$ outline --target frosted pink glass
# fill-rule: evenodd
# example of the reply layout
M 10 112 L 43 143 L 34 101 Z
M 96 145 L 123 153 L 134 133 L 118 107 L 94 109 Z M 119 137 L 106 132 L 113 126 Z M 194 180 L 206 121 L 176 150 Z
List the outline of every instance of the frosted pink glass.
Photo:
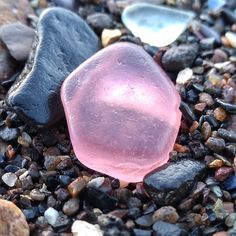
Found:
M 167 162 L 169 158 L 169 153 L 172 149 L 177 135 L 180 124 L 181 114 L 179 110 L 180 98 L 169 78 L 164 72 L 142 48 L 130 43 L 116 43 L 100 51 L 82 64 L 67 78 L 63 84 L 61 92 L 61 96 L 65 112 L 72 144 L 76 155 L 81 163 L 92 169 L 122 180 L 129 182 L 137 182 L 142 181 L 144 175 Z

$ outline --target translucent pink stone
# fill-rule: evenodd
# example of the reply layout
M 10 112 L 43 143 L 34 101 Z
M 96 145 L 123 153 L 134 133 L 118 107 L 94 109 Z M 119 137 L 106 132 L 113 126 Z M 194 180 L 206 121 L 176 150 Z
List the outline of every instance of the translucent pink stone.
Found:
M 181 114 L 179 110 L 180 98 L 169 78 L 164 72 L 142 48 L 130 43 L 117 43 L 102 50 L 80 65 L 65 81 L 62 87 L 61 94 L 72 143 L 75 153 L 81 163 L 90 168 L 127 182 L 141 182 L 145 174 L 167 162 L 169 158 L 169 153 L 172 149 L 177 135 L 180 124 Z

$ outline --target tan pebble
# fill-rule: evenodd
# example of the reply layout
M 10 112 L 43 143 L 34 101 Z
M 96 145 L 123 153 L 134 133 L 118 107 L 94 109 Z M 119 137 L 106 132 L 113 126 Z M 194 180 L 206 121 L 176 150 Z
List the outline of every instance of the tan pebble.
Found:
M 225 163 L 221 160 L 217 159 L 213 161 L 208 165 L 209 167 L 210 168 L 218 168 L 223 166 L 224 164 Z
M 203 136 L 204 140 L 206 140 L 211 136 L 212 132 L 212 130 L 210 124 L 208 122 L 204 122 L 202 125 L 201 130 L 201 132 Z
M 117 39 L 122 35 L 122 32 L 118 29 L 104 29 L 102 32 L 101 36 L 102 42 L 103 47 L 105 47 L 109 45 L 109 44 L 113 42 Z
M 226 111 L 222 108 L 221 107 L 217 107 L 214 111 L 214 116 L 217 120 L 222 122 L 226 119 L 227 115 Z
M 225 36 L 227 39 L 231 47 L 236 48 L 236 33 L 231 32 L 227 32 L 225 35 Z
M 18 207 L 13 203 L 12 202 L 0 199 L 0 236 L 14 235 L 15 236 L 29 236 L 29 227 L 27 223 L 24 215 Z
M 154 212 L 153 217 L 153 221 L 155 222 L 159 220 L 168 221 L 166 222 L 172 223 L 176 223 L 178 221 L 179 217 L 179 216 L 175 208 L 171 206 L 166 206 L 162 207 Z
M 224 46 L 229 47 L 230 45 L 229 41 L 228 40 L 225 36 L 222 36 L 221 38 L 221 42 Z

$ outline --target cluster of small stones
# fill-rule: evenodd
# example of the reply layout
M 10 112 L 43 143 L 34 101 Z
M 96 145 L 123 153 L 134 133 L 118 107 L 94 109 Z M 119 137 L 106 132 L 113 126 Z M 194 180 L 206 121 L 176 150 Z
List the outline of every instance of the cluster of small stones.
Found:
M 85 168 L 74 155 L 66 126 L 64 121 L 49 129 L 37 131 L 27 126 L 10 111 L 0 110 L 0 198 L 14 202 L 23 212 L 32 235 L 52 235 L 59 234 L 64 236 L 73 235 L 142 235 L 210 235 L 221 236 L 234 235 L 236 231 L 235 203 L 236 199 L 236 180 L 235 169 L 236 144 L 235 61 L 236 42 L 233 36 L 236 31 L 236 17 L 231 9 L 235 9 L 235 0 L 227 1 L 227 6 L 218 13 L 210 13 L 197 1 L 184 7 L 189 7 L 198 12 L 198 25 L 188 30 L 172 46 L 159 50 L 144 44 L 145 50 L 159 62 L 175 82 L 182 99 L 181 108 L 183 116 L 181 127 L 174 149 L 171 154 L 171 163 L 165 168 L 147 176 L 142 183 L 128 185 Z M 92 27 L 101 39 L 104 46 L 115 41 L 129 41 L 141 45 L 140 40 L 130 35 L 123 27 L 119 20 L 119 16 L 124 6 L 131 1 L 126 1 L 122 4 L 118 1 L 110 0 L 106 2 L 92 0 L 80 7 L 76 0 L 64 1 L 51 1 L 41 0 L 28 2 L 23 0 L 18 1 L 17 9 L 21 17 L 16 19 L 15 15 L 16 9 L 11 11 L 12 1 L 0 1 L 0 25 L 5 24 L 4 18 L 11 19 L 11 23 L 19 19 L 25 25 L 27 16 L 34 28 L 37 16 L 45 8 L 53 4 L 68 8 L 80 14 Z M 24 63 L 16 61 L 5 43 L 0 43 L 0 99 L 3 100 L 16 74 L 20 72 Z M 165 175 L 166 171 L 172 185 L 171 187 L 177 197 L 173 202 L 166 192 L 165 184 L 155 185 L 156 176 Z M 171 179 L 173 165 L 180 166 L 179 178 Z M 181 173 L 191 173 L 190 182 L 184 189 L 186 182 Z M 193 173 L 184 159 L 190 159 L 195 168 Z M 157 201 L 164 194 L 166 202 L 162 203 Z M 30 4 L 35 9 L 36 15 L 30 9 Z M 181 4 L 193 1 L 177 1 Z M 173 1 L 161 1 L 160 2 L 173 3 Z

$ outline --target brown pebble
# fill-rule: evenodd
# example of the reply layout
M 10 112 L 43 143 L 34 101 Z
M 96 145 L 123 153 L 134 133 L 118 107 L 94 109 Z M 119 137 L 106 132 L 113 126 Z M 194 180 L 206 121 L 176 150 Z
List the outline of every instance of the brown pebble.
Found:
M 233 168 L 229 167 L 222 167 L 218 169 L 215 171 L 215 179 L 218 181 L 223 181 L 230 176 L 233 172 Z
M 196 121 L 194 121 L 191 126 L 189 130 L 189 131 L 191 134 L 199 127 L 199 123 Z
M 204 140 L 206 140 L 211 136 L 212 132 L 212 130 L 210 124 L 208 122 L 204 122 L 202 125 L 201 130 L 201 132 L 203 136 Z
M 220 49 L 216 49 L 214 52 L 213 56 L 212 56 L 211 60 L 213 63 L 217 63 L 224 62 L 228 60 L 228 56 L 224 51 Z
M 207 166 L 210 168 L 218 168 L 223 166 L 224 164 L 225 163 L 221 160 L 217 159 L 213 161 Z
M 175 143 L 174 148 L 174 150 L 180 153 L 188 153 L 189 152 L 189 148 L 186 146 L 184 146 L 180 144 Z
M 226 119 L 227 115 L 226 111 L 222 108 L 221 107 L 217 107 L 214 111 L 214 116 L 217 120 L 222 122 Z
M 191 213 L 186 216 L 186 221 L 188 225 L 188 227 L 192 227 L 190 228 L 201 225 L 202 223 L 202 218 L 200 214 L 195 213 Z
M 171 206 L 166 206 L 162 207 L 154 212 L 153 217 L 153 221 L 155 222 L 159 220 L 168 221 L 166 222 L 172 223 L 176 223 L 178 221 L 179 217 L 179 216 L 175 208 Z
M 12 202 L 0 199 L 0 236 L 8 236 L 6 235 L 13 236 L 29 236 L 29 227 L 27 223 L 24 215 L 18 207 L 13 203 Z
M 78 178 L 73 181 L 73 182 L 68 185 L 68 190 L 70 194 L 73 198 L 75 197 L 79 197 L 78 196 L 82 190 L 83 189 L 84 189 L 87 183 L 83 177 L 78 177 Z
M 14 148 L 13 149 L 12 145 L 8 145 L 6 151 L 6 157 L 7 155 L 8 159 L 12 159 L 15 155 L 16 154 Z

